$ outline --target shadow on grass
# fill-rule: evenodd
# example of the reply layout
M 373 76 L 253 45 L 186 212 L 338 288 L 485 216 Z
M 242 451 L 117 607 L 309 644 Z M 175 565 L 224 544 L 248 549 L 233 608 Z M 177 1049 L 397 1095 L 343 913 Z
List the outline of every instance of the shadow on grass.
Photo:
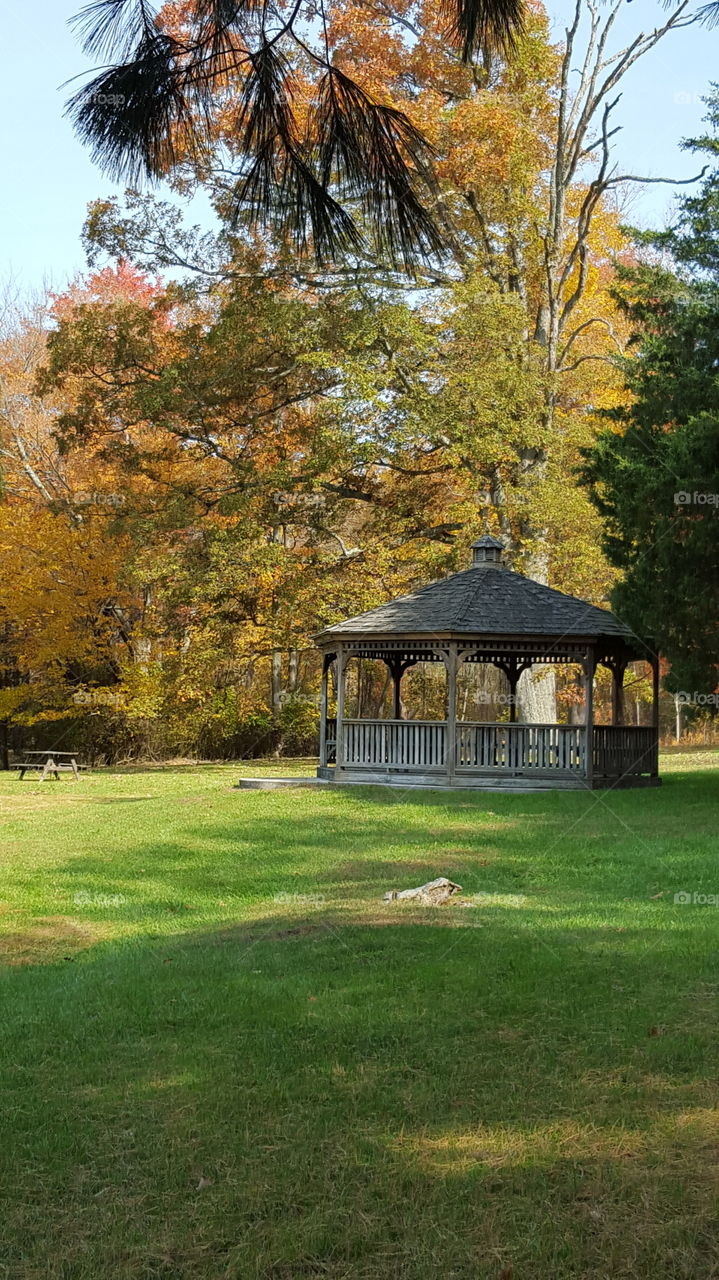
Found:
M 691 1280 L 717 1275 L 715 1219 L 717 1014 L 716 917 L 710 908 L 673 907 L 674 889 L 712 890 L 715 773 L 654 792 L 619 793 L 609 810 L 593 795 L 409 795 L 400 802 L 383 792 L 310 792 L 225 795 L 221 820 L 209 793 L 204 815 L 168 800 L 155 819 L 142 807 L 143 834 L 93 826 L 92 848 L 51 867 L 51 893 L 92 934 L 74 942 L 63 917 L 45 917 L 28 942 L 27 966 L 1 970 L 4 1135 L 0 1148 L 5 1204 L 0 1230 L 1 1280 L 298 1280 L 310 1276 L 344 1280 L 507 1279 L 643 1277 Z M 427 910 L 380 902 L 383 890 L 417 883 L 443 873 L 493 900 L 476 907 Z M 119 911 L 74 908 L 77 893 L 125 896 Z M 321 895 L 323 902 L 288 910 L 277 895 Z M 12 872 L 29 890 L 36 867 Z M 106 940 L 116 921 L 132 936 Z
M 70 964 L 43 965 L 2 974 L 5 1135 L 0 1153 L 6 1190 L 0 1274 L 13 1280 L 154 1277 L 177 1280 L 322 1277 L 404 1278 L 525 1276 L 534 1280 L 581 1276 L 711 1277 L 716 1261 L 713 1182 L 718 1136 L 713 1078 L 717 986 L 712 946 L 687 925 L 667 936 L 657 924 L 620 933 L 602 926 L 551 935 L 540 912 L 494 911 L 464 926 L 457 909 L 407 913 L 393 906 L 381 919 L 344 924 L 325 911 L 285 912 L 215 929 L 182 930 L 171 937 L 100 943 Z

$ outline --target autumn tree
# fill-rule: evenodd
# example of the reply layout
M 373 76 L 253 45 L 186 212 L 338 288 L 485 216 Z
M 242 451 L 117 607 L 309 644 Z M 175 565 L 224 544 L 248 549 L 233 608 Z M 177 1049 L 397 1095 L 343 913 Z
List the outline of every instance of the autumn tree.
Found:
M 62 447 L 56 427 L 69 402 L 57 389 L 38 389 L 38 372 L 47 355 L 48 327 L 74 304 L 67 296 L 6 308 L 0 344 L 0 460 L 3 482 L 0 497 L 0 546 L 4 571 L 0 585 L 0 718 L 6 723 L 47 724 L 80 714 L 74 696 L 88 686 L 107 689 L 118 684 L 123 658 L 133 651 L 133 633 L 142 609 L 125 570 L 134 542 L 118 518 L 128 496 L 129 479 L 95 447 L 69 453 Z M 89 288 L 90 297 L 105 299 L 149 286 L 132 268 L 100 272 Z M 83 295 L 77 287 L 72 292 L 76 301 Z

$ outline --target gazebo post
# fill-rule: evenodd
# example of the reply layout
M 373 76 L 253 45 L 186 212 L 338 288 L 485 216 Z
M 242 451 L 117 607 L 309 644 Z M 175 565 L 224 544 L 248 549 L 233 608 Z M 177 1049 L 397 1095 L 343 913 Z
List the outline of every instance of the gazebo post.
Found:
M 651 659 L 653 696 L 652 703 L 652 725 L 655 735 L 655 743 L 652 773 L 653 778 L 658 776 L 658 760 L 659 730 L 660 726 L 659 715 L 660 673 L 660 666 L 659 653 L 652 655 Z
M 342 642 L 338 643 L 336 660 L 337 664 L 337 716 L 336 739 L 336 768 L 341 768 L 344 764 L 344 722 L 345 682 L 346 657 Z
M 402 719 L 401 712 L 401 673 L 396 671 L 393 675 L 393 719 L 398 720 Z
M 385 659 L 390 672 L 393 684 L 393 719 L 398 720 L 402 720 L 401 705 L 401 683 L 405 668 L 404 664 L 398 656 L 389 660 Z
M 445 662 L 447 673 L 446 768 L 448 784 L 451 784 L 454 778 L 456 758 L 456 703 L 458 652 L 458 647 L 456 643 L 451 643 L 445 652 Z
M 329 669 L 334 655 L 325 652 L 323 659 L 320 701 L 320 747 L 319 762 L 321 767 L 327 766 L 327 721 L 328 699 L 328 683 Z
M 591 785 L 593 774 L 593 735 L 594 723 L 593 700 L 593 686 L 595 670 L 595 660 L 594 647 L 589 647 L 587 655 L 582 665 L 584 674 L 585 712 L 585 779 Z

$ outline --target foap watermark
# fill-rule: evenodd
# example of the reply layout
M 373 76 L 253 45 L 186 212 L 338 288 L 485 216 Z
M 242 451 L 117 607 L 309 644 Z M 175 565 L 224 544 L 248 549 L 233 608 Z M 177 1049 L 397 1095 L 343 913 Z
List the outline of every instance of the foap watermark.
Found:
M 87 907 L 118 908 L 124 904 L 127 900 L 123 894 L 110 894 L 97 893 L 93 894 L 82 891 L 75 894 L 73 901 L 76 906 Z
M 275 504 L 281 506 L 313 507 L 318 507 L 326 505 L 327 500 L 326 495 L 313 493 L 275 492 L 272 496 Z
M 318 894 L 284 893 L 280 893 L 273 896 L 273 902 L 278 905 L 289 905 L 307 907 L 318 907 L 323 905 L 326 900 L 324 895 Z
M 677 491 L 674 495 L 674 504 L 678 506 L 686 506 L 693 505 L 719 508 L 719 493 L 713 493 L 695 490 L 693 491 Z
M 123 705 L 123 695 L 103 690 L 97 690 L 95 691 L 80 691 L 74 694 L 72 700 L 75 705 L 81 706 L 90 705 L 114 707 L 118 708 Z
M 476 700 L 478 704 L 488 704 L 495 703 L 499 705 L 519 705 L 519 699 L 518 695 L 509 693 L 492 693 L 485 691 L 479 691 L 476 695 Z
M 117 508 L 123 506 L 126 502 L 126 498 L 123 494 L 80 491 L 71 495 L 70 499 L 72 506 L 105 506 Z
M 692 705 L 700 707 L 716 708 L 719 707 L 719 693 L 702 693 L 695 691 L 691 693 L 687 691 L 680 691 L 675 694 L 675 700 L 678 705 Z
M 678 91 L 673 94 L 673 101 L 674 105 L 702 105 L 705 100 L 704 96 L 696 92 L 685 91 Z
M 673 900 L 675 905 L 698 905 L 719 906 L 719 893 L 711 893 L 707 894 L 696 891 L 685 891 L 674 892 Z
M 286 705 L 295 704 L 304 704 L 315 707 L 319 706 L 320 700 L 319 695 L 310 695 L 288 690 L 281 690 L 278 695 L 278 702 L 281 707 Z
M 95 91 L 90 96 L 92 102 L 104 105 L 119 106 L 124 106 L 126 102 L 126 95 L 117 93 L 106 93 L 99 91 Z

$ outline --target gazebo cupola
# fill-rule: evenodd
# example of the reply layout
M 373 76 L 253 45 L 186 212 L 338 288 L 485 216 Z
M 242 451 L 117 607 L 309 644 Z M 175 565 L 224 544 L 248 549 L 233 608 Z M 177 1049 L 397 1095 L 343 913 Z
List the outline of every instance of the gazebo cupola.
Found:
M 503 544 L 490 535 L 485 535 L 472 543 L 472 565 L 501 565 Z
M 638 638 L 611 612 L 555 590 L 507 568 L 502 561 L 503 543 L 487 534 L 472 544 L 472 566 L 360 615 L 326 628 L 314 638 L 324 655 L 321 711 L 320 776 L 341 783 L 371 782 L 448 787 L 588 787 L 657 783 L 659 658 L 651 644 Z M 517 723 L 515 694 L 520 676 L 535 666 L 544 668 L 577 663 L 584 674 L 584 723 Z M 509 721 L 460 720 L 457 716 L 457 676 L 465 664 L 489 663 L 505 674 L 509 689 Z M 353 660 L 378 659 L 386 665 L 393 682 L 392 716 L 383 720 L 346 717 L 346 673 Z M 445 718 L 434 720 L 413 720 L 404 718 L 400 685 L 406 671 L 422 662 L 443 664 L 446 675 Z M 654 699 L 651 725 L 627 727 L 623 722 L 623 676 L 629 661 L 646 659 L 652 667 Z M 613 681 L 612 725 L 594 724 L 593 680 L 599 664 L 611 669 Z M 329 715 L 329 675 L 333 669 L 337 700 L 336 715 Z

